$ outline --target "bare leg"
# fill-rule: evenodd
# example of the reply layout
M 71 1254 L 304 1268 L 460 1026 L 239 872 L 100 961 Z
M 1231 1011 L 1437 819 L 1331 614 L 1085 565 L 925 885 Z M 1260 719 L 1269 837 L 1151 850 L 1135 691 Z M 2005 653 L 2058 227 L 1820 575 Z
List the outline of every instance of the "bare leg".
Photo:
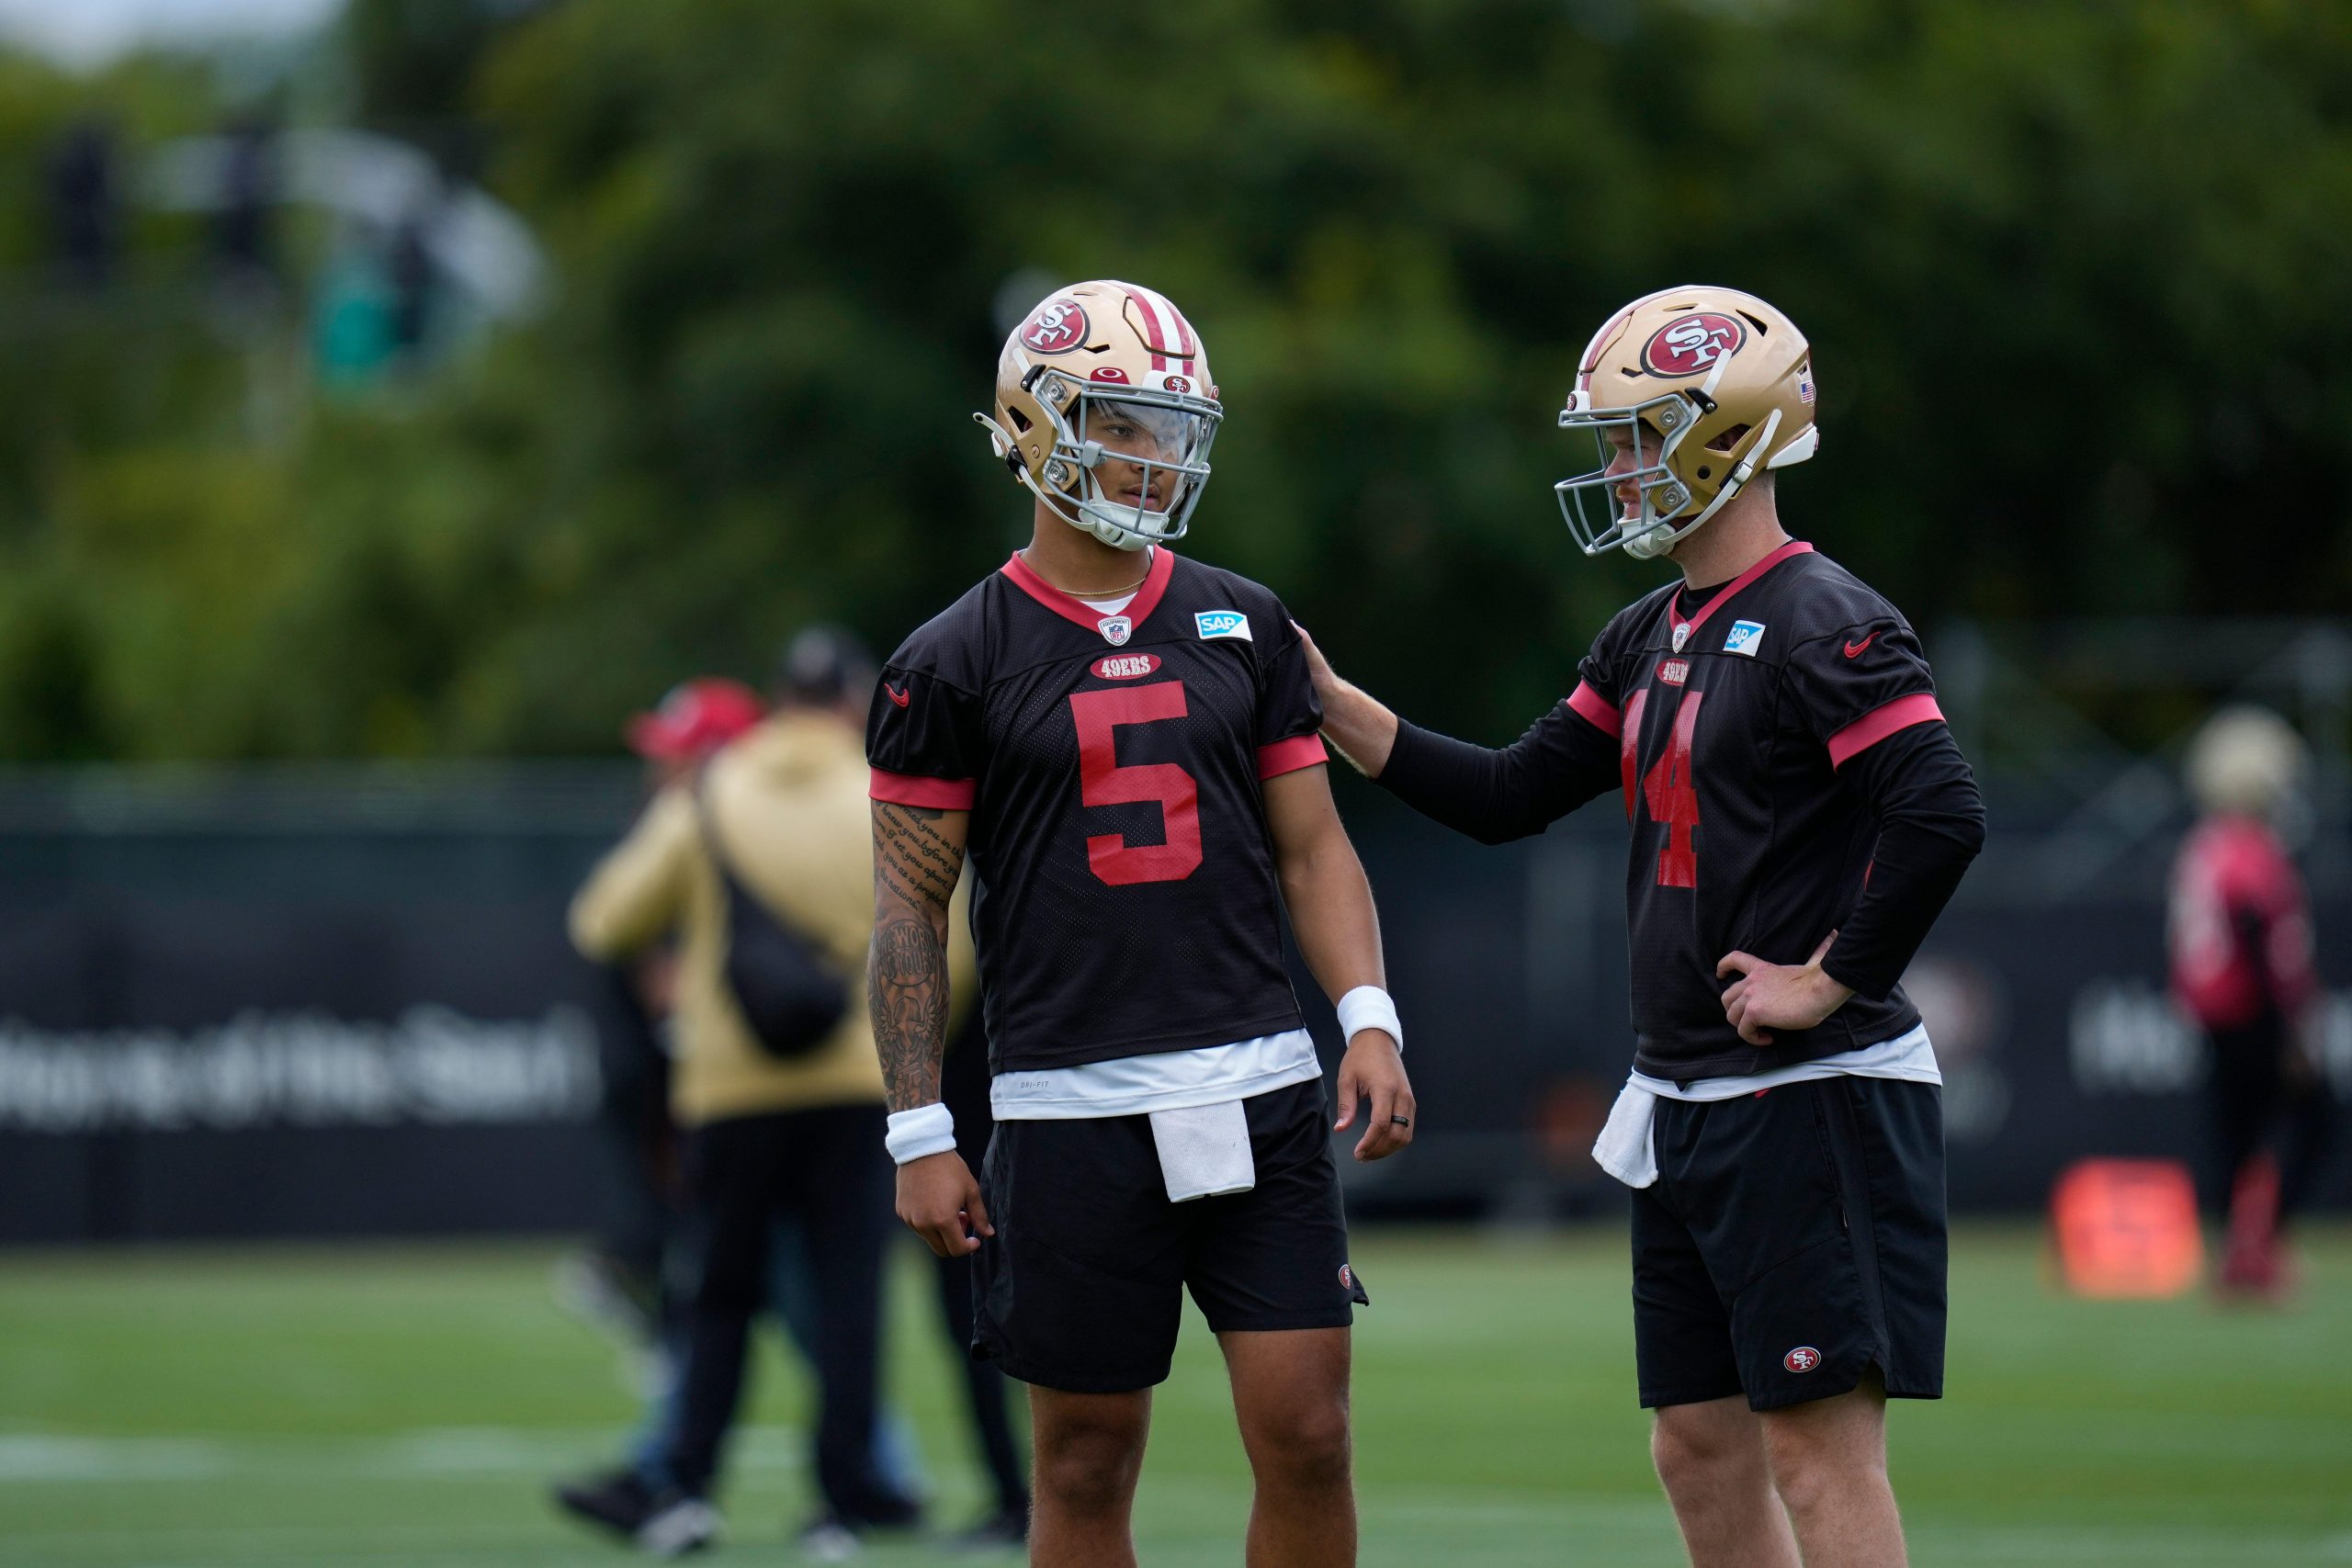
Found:
M 1150 1390 L 1104 1394 L 1069 1393 L 1033 1385 L 1030 1395 L 1035 1450 L 1031 1568 L 1134 1568 L 1136 1559 L 1131 1534 L 1132 1506 L 1149 1427 Z
M 1855 1391 L 1843 1395 L 1766 1413 L 1760 1418 L 1772 1476 L 1802 1546 L 1806 1568 L 1905 1568 L 1908 1558 L 1886 1468 L 1885 1395 L 1880 1376 L 1873 1371 Z
M 1741 1396 L 1659 1408 L 1653 1434 L 1653 1461 L 1672 1505 L 1693 1568 L 1798 1568 L 1799 1556 L 1789 1517 L 1775 1493 L 1760 1420 Z
M 1218 1337 L 1227 1362 L 1239 1427 L 1256 1483 L 1245 1559 L 1250 1568 L 1351 1568 L 1356 1562 L 1357 1523 L 1352 1490 L 1349 1398 L 1351 1330 L 1333 1328 L 1268 1332 L 1228 1332 Z

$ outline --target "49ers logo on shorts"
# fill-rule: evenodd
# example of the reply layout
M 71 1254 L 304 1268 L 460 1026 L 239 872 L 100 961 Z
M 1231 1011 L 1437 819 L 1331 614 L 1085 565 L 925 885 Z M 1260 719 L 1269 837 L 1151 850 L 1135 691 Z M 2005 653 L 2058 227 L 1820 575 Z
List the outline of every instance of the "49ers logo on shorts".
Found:
M 1792 1373 L 1808 1373 L 1817 1369 L 1823 1359 L 1821 1352 L 1815 1347 L 1800 1346 L 1789 1351 L 1783 1358 L 1784 1369 Z
M 1018 337 L 1023 345 L 1036 354 L 1056 355 L 1071 352 L 1084 345 L 1090 326 L 1084 310 L 1074 299 L 1057 298 L 1040 307 L 1023 328 Z
M 1645 345 L 1642 356 L 1643 367 L 1652 375 L 1677 378 L 1701 374 L 1740 347 L 1744 342 L 1744 329 L 1736 318 L 1713 312 L 1693 312 L 1672 320 L 1655 333 Z

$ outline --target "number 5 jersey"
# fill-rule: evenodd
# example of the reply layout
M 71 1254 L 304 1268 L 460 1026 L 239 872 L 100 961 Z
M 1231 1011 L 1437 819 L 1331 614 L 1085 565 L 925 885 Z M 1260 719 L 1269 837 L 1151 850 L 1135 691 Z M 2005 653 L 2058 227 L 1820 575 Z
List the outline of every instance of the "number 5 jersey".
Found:
M 910 637 L 887 664 L 868 719 L 870 792 L 875 800 L 971 813 L 967 853 L 976 879 L 971 905 L 992 1072 L 1023 1073 L 1239 1042 L 1302 1027 L 1284 963 L 1281 897 L 1263 807 L 1262 780 L 1327 761 L 1303 648 L 1281 602 L 1264 587 L 1159 547 L 1141 587 L 1117 615 L 1106 614 L 1046 584 L 1017 555 Z

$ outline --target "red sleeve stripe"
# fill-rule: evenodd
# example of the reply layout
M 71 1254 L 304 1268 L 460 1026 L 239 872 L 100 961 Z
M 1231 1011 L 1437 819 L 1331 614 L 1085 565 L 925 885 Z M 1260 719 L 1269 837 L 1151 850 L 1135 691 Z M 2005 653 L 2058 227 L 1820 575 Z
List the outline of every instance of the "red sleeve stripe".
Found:
M 1261 781 L 1282 774 L 1327 762 L 1329 754 L 1319 735 L 1310 734 L 1287 739 L 1260 748 L 1258 754 L 1259 776 Z
M 1849 759 L 1901 730 L 1921 723 L 1943 721 L 1944 717 L 1933 694 L 1920 693 L 1896 699 L 1867 715 L 1828 738 L 1827 748 L 1833 769 L 1842 767 Z
M 1581 682 L 1566 701 L 1572 710 L 1612 739 L 1620 737 L 1622 728 L 1622 718 L 1619 710 Z
M 918 775 L 904 775 L 876 768 L 870 770 L 869 795 L 874 800 L 900 805 L 946 810 L 971 810 L 977 795 L 977 780 L 947 780 Z

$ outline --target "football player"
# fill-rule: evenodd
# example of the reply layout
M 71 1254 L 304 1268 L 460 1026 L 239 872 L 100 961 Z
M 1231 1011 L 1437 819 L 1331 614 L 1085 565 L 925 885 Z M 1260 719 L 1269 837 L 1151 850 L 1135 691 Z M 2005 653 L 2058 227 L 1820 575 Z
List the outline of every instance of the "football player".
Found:
M 1370 1101 L 1356 1158 L 1381 1159 L 1411 1141 L 1414 1111 L 1368 884 L 1332 805 L 1304 648 L 1280 601 L 1262 586 L 1172 553 L 1202 496 L 1222 409 L 1199 334 L 1162 295 L 1099 280 L 1055 293 L 1004 344 L 987 426 L 996 453 L 1032 498 L 1031 542 L 906 642 L 887 665 L 868 725 L 877 923 L 869 984 L 889 1098 L 899 1215 L 941 1255 L 975 1255 L 976 1350 L 1034 1387 L 1034 1563 L 1088 1568 L 1135 1562 L 1128 1524 L 1154 1386 L 1167 1376 L 1186 1289 L 1219 1337 L 1256 1488 L 1247 1562 L 1302 1568 L 1355 1561 L 1348 1412 L 1349 1325 L 1365 1294 L 1350 1264 L 1318 1064 L 1284 967 L 1283 911 L 1310 969 L 1337 1002 L 1348 1047 L 1339 1076 L 1341 1129 Z M 939 1090 L 948 899 L 968 854 L 996 1130 L 978 1181 L 960 1156 Z
M 2283 718 L 2267 709 L 2239 706 L 2222 709 L 2200 728 L 2186 757 L 2187 784 L 2200 815 L 2175 863 L 2169 912 L 2172 990 L 2178 1006 L 2204 1032 L 2211 1052 L 2206 1090 L 2215 1156 L 2208 1172 L 2207 1202 L 2228 1223 L 2226 1249 L 2216 1283 L 2224 1293 L 2283 1300 L 2293 1276 L 2283 1228 L 2316 1187 L 2333 1140 L 2334 1104 L 2320 1043 L 2324 998 L 2316 970 L 2309 900 L 2282 828 L 2298 811 L 2310 761 L 2301 739 Z
M 1694 1564 L 1766 1568 L 1902 1563 L 1905 1546 L 1885 1467 L 1883 1400 L 1941 1394 L 1946 1247 L 1939 1068 L 1918 1015 L 1897 981 L 1983 840 L 1983 810 L 1971 773 L 1942 718 L 1918 638 L 1890 603 L 1781 525 L 1773 476 L 1815 451 L 1815 388 L 1808 343 L 1786 316 L 1758 298 L 1722 288 L 1683 287 L 1644 297 L 1612 315 L 1585 351 L 1560 425 L 1598 437 L 1599 465 L 1555 488 L 1584 552 L 1670 559 L 1680 574 L 1614 616 L 1581 663 L 1575 690 L 1510 747 L 1491 750 L 1419 729 L 1332 672 L 1309 643 L 1327 736 L 1376 781 L 1427 815 L 1490 843 L 1532 834 L 1590 798 L 1621 789 L 1632 836 L 1627 887 L 1635 1061 L 1595 1156 L 1631 1188 L 1639 1400 L 1657 1411 L 1653 1453 Z

